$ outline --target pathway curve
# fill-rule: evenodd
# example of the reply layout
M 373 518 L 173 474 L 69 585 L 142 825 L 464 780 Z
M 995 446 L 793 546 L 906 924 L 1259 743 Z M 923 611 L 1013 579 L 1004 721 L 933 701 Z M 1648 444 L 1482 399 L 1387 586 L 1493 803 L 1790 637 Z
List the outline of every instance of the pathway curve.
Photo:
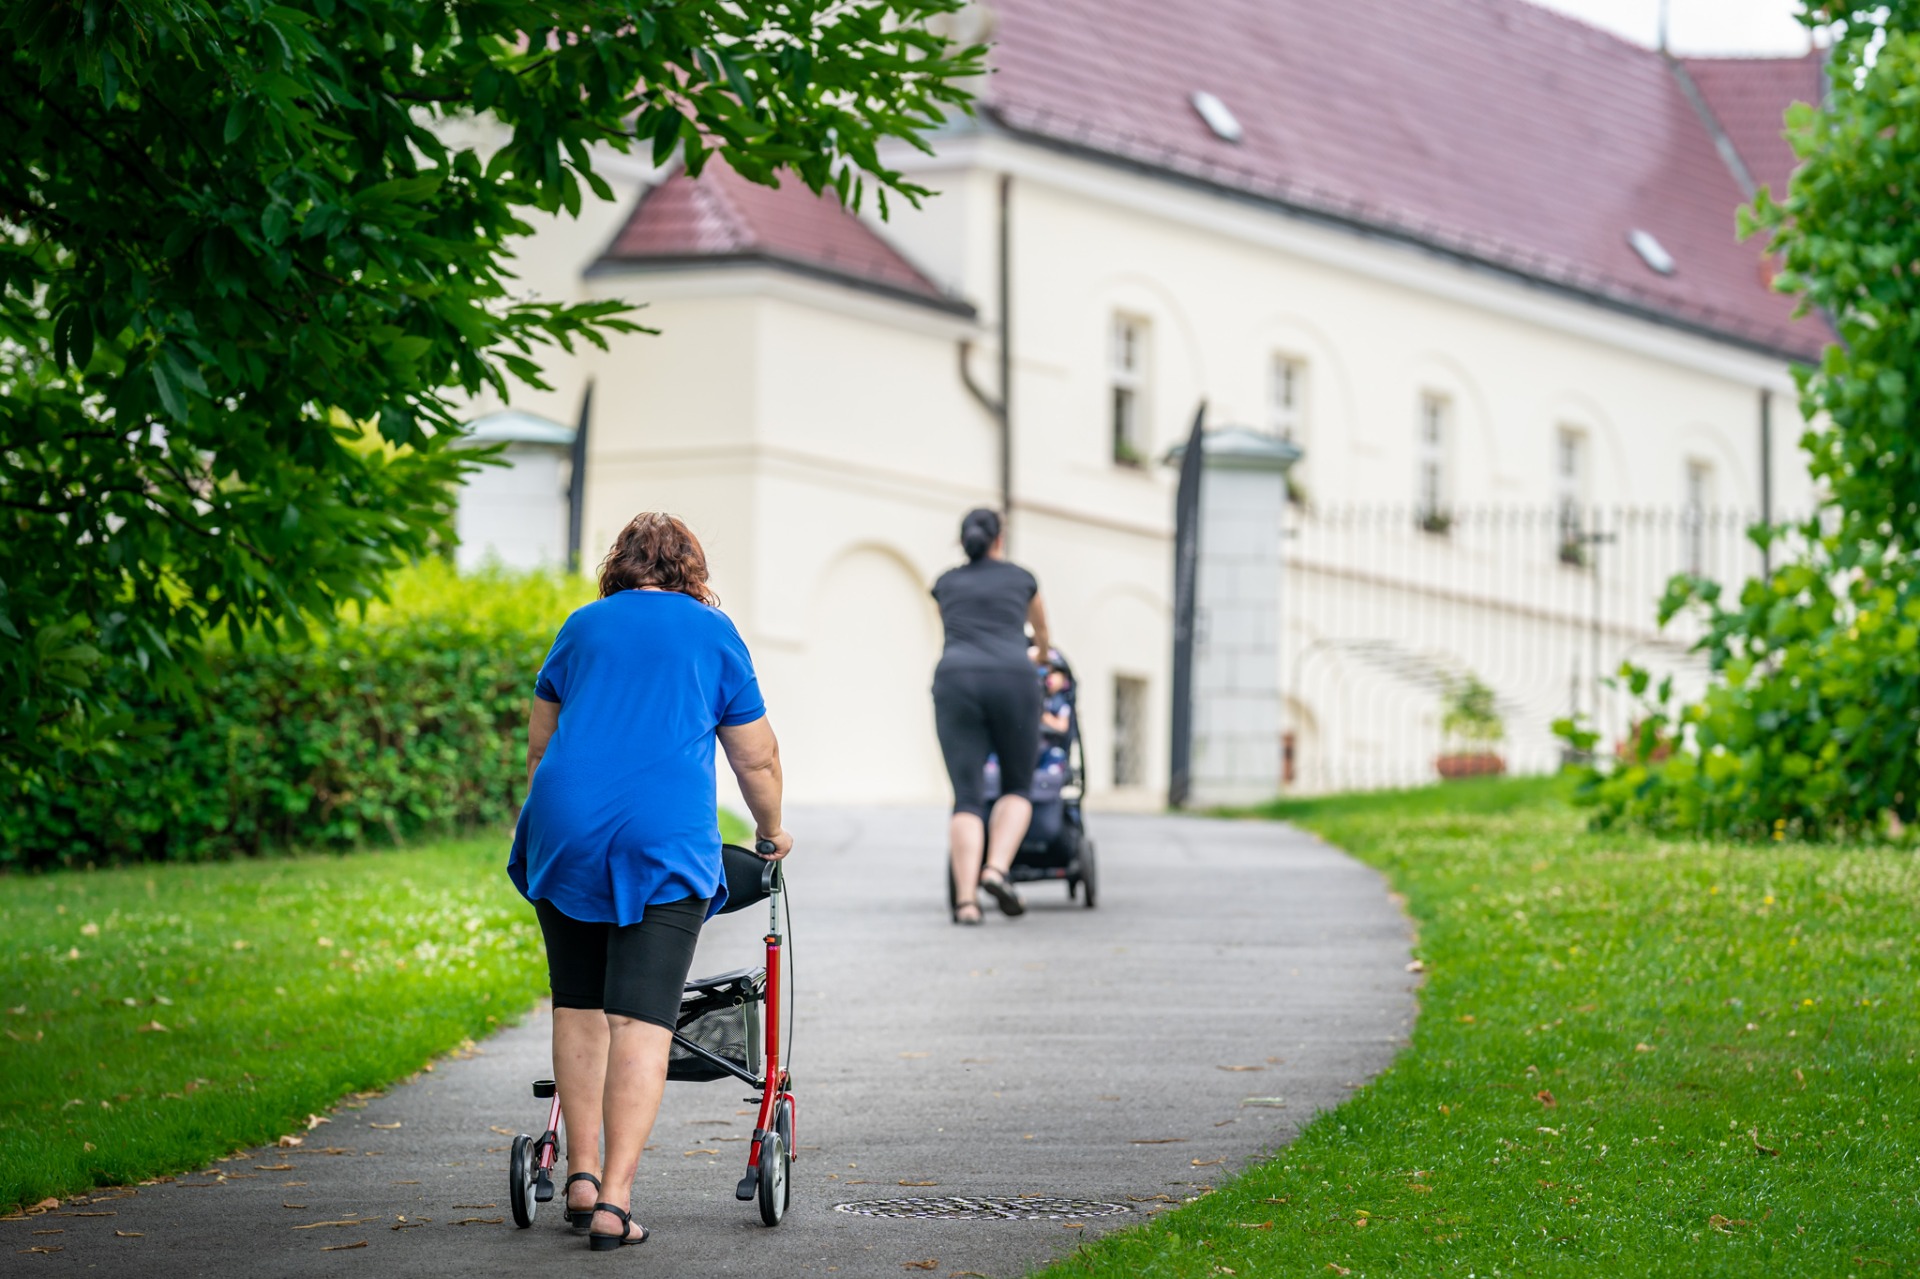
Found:
M 794 1064 L 801 1150 L 787 1222 L 771 1231 L 731 1195 L 753 1119 L 736 1084 L 672 1084 L 636 1189 L 637 1214 L 657 1238 L 593 1264 L 674 1276 L 1021 1274 L 1100 1232 L 1144 1220 L 1157 1206 L 1193 1195 L 1288 1141 L 1308 1118 L 1384 1067 L 1404 1041 L 1415 1010 L 1406 925 L 1378 876 L 1332 847 L 1282 826 L 1176 817 L 1092 815 L 1104 882 L 1099 910 L 1070 905 L 1059 885 L 1027 885 L 1028 916 L 961 930 L 946 923 L 939 849 L 944 815 L 926 809 L 800 811 L 790 818 L 801 844 L 791 864 L 800 1016 Z M 316 1130 L 302 1149 L 260 1151 L 202 1174 L 68 1212 L 0 1225 L 5 1273 L 137 1273 L 144 1279 L 236 1275 L 526 1276 L 587 1264 L 586 1249 L 554 1212 L 523 1232 L 506 1223 L 504 1131 L 536 1130 L 545 1117 L 527 1082 L 548 1072 L 547 1016 L 541 1014 Z M 1118 1216 L 996 1221 L 871 1218 L 834 1210 L 846 1201 L 943 1196 L 1066 1196 L 1126 1206 Z M 709 926 L 696 968 L 715 972 L 754 961 L 765 916 L 752 909 Z M 58 1242 L 58 1254 L 21 1254 L 21 1248 Z

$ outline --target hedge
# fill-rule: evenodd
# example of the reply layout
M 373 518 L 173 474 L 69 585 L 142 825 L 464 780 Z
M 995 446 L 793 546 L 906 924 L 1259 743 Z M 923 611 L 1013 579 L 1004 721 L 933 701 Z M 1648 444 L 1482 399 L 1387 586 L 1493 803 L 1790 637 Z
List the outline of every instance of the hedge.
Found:
M 83 777 L 15 779 L 0 815 L 0 866 L 31 867 L 164 859 L 204 859 L 290 848 L 345 848 L 396 843 L 513 816 L 524 779 L 524 723 L 534 673 L 565 614 L 592 597 L 586 579 L 489 571 L 464 576 L 435 561 L 406 571 L 393 582 L 391 600 L 304 642 L 255 643 L 213 654 L 209 679 L 189 707 L 151 702 L 137 708 L 151 749 Z

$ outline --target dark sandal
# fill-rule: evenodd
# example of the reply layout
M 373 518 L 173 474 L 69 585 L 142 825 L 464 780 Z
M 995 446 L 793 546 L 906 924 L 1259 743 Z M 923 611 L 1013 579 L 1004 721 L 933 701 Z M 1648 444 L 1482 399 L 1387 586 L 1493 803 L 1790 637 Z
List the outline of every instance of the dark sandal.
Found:
M 980 887 L 993 897 L 1004 915 L 1011 917 L 1023 914 L 1027 908 L 1009 884 L 1003 872 L 989 869 L 994 878 L 987 878 L 987 872 L 983 872 L 980 881 Z
M 589 1227 L 594 1209 L 577 1210 L 567 1206 L 564 1211 L 569 1225 L 577 1229 Z M 586 1173 L 574 1173 L 567 1178 L 563 1193 L 570 1192 L 571 1186 L 577 1182 L 586 1182 L 591 1184 L 596 1192 L 602 1187 L 600 1181 L 595 1175 Z
M 952 922 L 957 925 L 964 926 L 979 926 L 983 924 L 982 912 L 976 903 L 964 903 L 954 908 L 952 915 Z M 962 915 L 967 911 L 971 911 L 971 915 Z
M 650 1237 L 650 1232 L 643 1226 L 638 1238 L 631 1237 L 632 1219 L 629 1211 L 608 1203 L 601 1202 L 594 1205 L 593 1213 L 607 1212 L 621 1219 L 623 1229 L 620 1235 L 603 1234 L 598 1232 L 589 1232 L 590 1251 L 614 1250 L 629 1244 L 637 1245 L 645 1243 Z

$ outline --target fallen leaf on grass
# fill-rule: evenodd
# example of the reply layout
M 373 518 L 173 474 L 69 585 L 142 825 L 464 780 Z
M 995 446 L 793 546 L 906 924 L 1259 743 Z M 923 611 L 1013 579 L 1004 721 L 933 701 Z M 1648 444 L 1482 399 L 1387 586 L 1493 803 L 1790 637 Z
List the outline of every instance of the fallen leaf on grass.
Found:
M 276 1143 L 279 1148 L 290 1148 L 302 1146 L 305 1138 L 291 1135 L 282 1135 Z
M 386 1130 L 395 1130 L 402 1127 L 402 1122 L 395 1122 L 393 1123 L 369 1123 L 370 1128 Z
M 1270 1221 L 1264 1222 L 1252 1223 L 1248 1222 L 1236 1223 L 1240 1228 L 1259 1230 L 1269 1230 L 1273 1229 L 1273 1223 Z
M 938 1267 L 938 1258 L 933 1258 L 920 1261 L 910 1261 L 901 1263 L 903 1268 L 917 1270 L 930 1271 Z
M 135 1028 L 138 1032 L 145 1033 L 150 1032 L 169 1033 L 169 1028 L 156 1020 L 152 1020 Z
M 288 1164 L 279 1164 L 275 1165 L 255 1165 L 254 1167 L 260 1171 L 286 1171 L 295 1170 L 296 1165 Z
M 35 1245 L 18 1251 L 25 1254 L 36 1254 L 49 1255 L 63 1251 L 63 1245 Z
M 368 1245 L 367 1241 L 364 1240 L 346 1244 L 322 1246 L 322 1251 L 350 1250 L 367 1247 Z
M 456 1225 L 479 1224 L 502 1224 L 504 1219 L 499 1217 L 489 1218 L 472 1217 L 458 1220 L 452 1223 Z
M 1548 1108 L 1553 1108 L 1557 1106 L 1557 1102 L 1552 1093 L 1548 1090 L 1543 1088 L 1535 1094 L 1536 1099 Z
M 1426 971 L 1426 966 L 1422 960 L 1414 959 L 1405 965 L 1405 971 L 1412 973 L 1422 973 Z
M 1750 1129 L 1749 1135 L 1755 1150 L 1760 1155 L 1770 1157 L 1777 1157 L 1781 1151 L 1762 1144 L 1759 1140 L 1756 1129 Z
M 1634 1052 L 1645 1053 L 1654 1052 L 1654 1047 L 1641 1041 L 1634 1046 Z
M 1217 1166 L 1226 1163 L 1225 1157 L 1217 1159 L 1205 1161 L 1196 1159 L 1190 1160 L 1190 1166 L 1198 1168 L 1199 1167 Z
M 1183 1143 L 1189 1140 L 1184 1138 L 1155 1138 L 1153 1139 L 1132 1139 L 1130 1144 L 1146 1145 L 1159 1144 L 1172 1144 Z
M 1351 1269 L 1329 1262 L 1326 1267 L 1327 1270 L 1343 1276 L 1351 1273 Z
M 60 1205 L 60 1199 L 52 1197 L 39 1201 L 25 1210 L 28 1215 L 32 1215 L 57 1209 Z
M 1217 1065 L 1216 1069 L 1228 1072 L 1255 1072 L 1265 1070 L 1265 1065 L 1236 1065 Z
M 129 1238 L 137 1238 L 144 1237 L 144 1232 L 134 1232 L 118 1230 L 116 1229 L 114 1233 L 116 1237 Z
M 332 1122 L 330 1118 L 310 1113 L 308 1117 L 306 1127 L 307 1131 L 311 1131 L 321 1124 Z

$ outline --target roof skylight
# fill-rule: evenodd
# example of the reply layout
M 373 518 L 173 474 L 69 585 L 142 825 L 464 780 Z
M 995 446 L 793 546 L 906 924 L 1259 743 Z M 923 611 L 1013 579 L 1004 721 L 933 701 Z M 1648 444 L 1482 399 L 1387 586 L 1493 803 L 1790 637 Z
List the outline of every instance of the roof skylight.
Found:
M 1190 100 L 1193 107 L 1214 134 L 1223 140 L 1237 144 L 1243 138 L 1243 127 L 1223 101 L 1215 95 L 1204 90 L 1196 90 L 1191 95 Z
M 1662 276 L 1672 275 L 1676 268 L 1675 260 L 1653 234 L 1643 229 L 1635 228 L 1628 232 L 1628 243 L 1648 267 Z

